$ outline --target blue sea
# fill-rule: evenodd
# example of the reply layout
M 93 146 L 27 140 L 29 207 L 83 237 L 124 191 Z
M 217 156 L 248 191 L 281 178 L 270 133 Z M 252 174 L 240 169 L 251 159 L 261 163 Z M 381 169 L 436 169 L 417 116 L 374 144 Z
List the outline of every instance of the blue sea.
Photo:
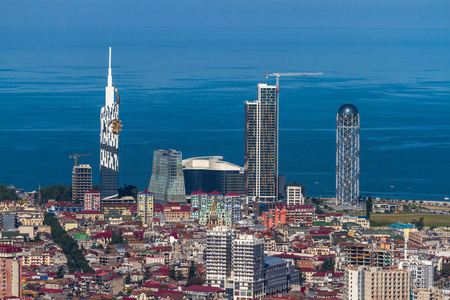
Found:
M 113 82 L 120 92 L 123 130 L 120 135 L 120 184 L 136 184 L 140 190 L 146 188 L 151 175 L 153 150 L 158 149 L 174 149 L 182 151 L 184 158 L 208 155 L 220 155 L 229 161 L 243 166 L 244 140 L 244 101 L 256 99 L 256 83 L 275 83 L 273 78 L 265 78 L 262 73 L 277 72 L 324 72 L 322 77 L 283 77 L 280 81 L 280 173 L 286 175 L 288 182 L 297 181 L 305 185 L 309 196 L 333 196 L 335 187 L 335 133 L 336 112 L 342 104 L 349 102 L 357 106 L 361 120 L 361 195 L 366 196 L 431 200 L 442 200 L 450 194 L 450 29 L 247 27 L 98 27 L 11 27 L 3 26 L 0 30 L 0 183 L 30 190 L 38 189 L 38 185 L 71 184 L 72 154 L 89 153 L 93 155 L 79 158 L 79 163 L 90 163 L 94 170 L 94 183 L 99 183 L 99 114 L 104 102 L 104 88 L 107 82 L 108 47 L 112 46 Z

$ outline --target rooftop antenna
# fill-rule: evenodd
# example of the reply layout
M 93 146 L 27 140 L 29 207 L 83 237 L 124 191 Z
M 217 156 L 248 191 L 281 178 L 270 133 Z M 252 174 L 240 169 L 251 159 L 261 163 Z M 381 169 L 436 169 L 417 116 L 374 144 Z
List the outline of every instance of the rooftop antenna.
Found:
M 112 78 L 111 61 L 111 47 L 109 47 L 109 60 L 108 77 L 108 87 L 111 87 L 112 85 Z

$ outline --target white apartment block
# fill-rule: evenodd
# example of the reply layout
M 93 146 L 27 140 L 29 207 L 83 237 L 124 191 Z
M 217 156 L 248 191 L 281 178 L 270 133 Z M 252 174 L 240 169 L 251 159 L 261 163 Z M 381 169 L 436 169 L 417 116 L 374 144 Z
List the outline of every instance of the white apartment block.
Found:
M 288 186 L 287 189 L 287 193 L 286 204 L 289 205 L 304 205 L 305 201 L 303 194 L 302 187 L 300 186 Z
M 243 234 L 239 234 L 233 242 L 233 259 L 232 264 L 234 284 L 234 300 L 238 300 L 257 299 L 265 295 L 264 290 L 264 239 L 259 239 L 252 235 Z
M 236 233 L 235 230 L 230 227 L 224 226 L 215 226 L 212 230 L 208 230 L 207 235 L 206 264 L 206 281 L 209 286 L 218 287 L 222 289 L 226 289 L 227 278 L 231 275 L 232 259 L 232 242 Z
M 399 265 L 399 269 L 405 269 L 410 271 L 412 275 L 412 285 L 413 289 L 429 289 L 433 287 L 434 283 L 434 269 L 432 261 L 425 260 L 421 260 L 414 257 L 412 257 L 405 260 L 400 260 Z

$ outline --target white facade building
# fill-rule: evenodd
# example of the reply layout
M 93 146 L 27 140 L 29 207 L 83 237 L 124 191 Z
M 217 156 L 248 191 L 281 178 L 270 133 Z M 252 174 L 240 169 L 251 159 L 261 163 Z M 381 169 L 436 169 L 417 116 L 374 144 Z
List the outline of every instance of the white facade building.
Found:
M 429 289 L 433 287 L 434 283 L 434 269 L 432 261 L 425 260 L 421 260 L 416 257 L 412 257 L 405 260 L 401 260 L 399 263 L 399 269 L 405 269 L 411 271 L 412 275 L 412 285 L 413 289 Z
M 225 289 L 227 281 L 231 274 L 232 260 L 232 244 L 236 231 L 230 227 L 224 226 L 217 226 L 207 232 L 206 266 L 207 273 L 206 274 L 206 280 L 208 285 Z
M 304 205 L 305 201 L 303 194 L 302 187 L 300 186 L 289 186 L 287 187 L 286 200 L 286 204 L 289 205 Z
M 264 239 L 258 239 L 253 235 L 239 234 L 233 242 L 233 260 L 232 264 L 233 268 L 234 290 L 234 300 L 241 299 L 239 300 L 257 299 L 265 295 L 264 290 Z

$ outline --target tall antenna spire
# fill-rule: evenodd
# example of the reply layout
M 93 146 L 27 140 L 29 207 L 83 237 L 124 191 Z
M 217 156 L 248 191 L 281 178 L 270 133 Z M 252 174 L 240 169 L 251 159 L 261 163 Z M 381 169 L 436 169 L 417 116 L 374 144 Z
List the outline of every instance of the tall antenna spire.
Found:
M 108 87 L 111 87 L 112 85 L 112 78 L 111 61 L 111 47 L 109 47 L 109 60 L 108 77 Z

